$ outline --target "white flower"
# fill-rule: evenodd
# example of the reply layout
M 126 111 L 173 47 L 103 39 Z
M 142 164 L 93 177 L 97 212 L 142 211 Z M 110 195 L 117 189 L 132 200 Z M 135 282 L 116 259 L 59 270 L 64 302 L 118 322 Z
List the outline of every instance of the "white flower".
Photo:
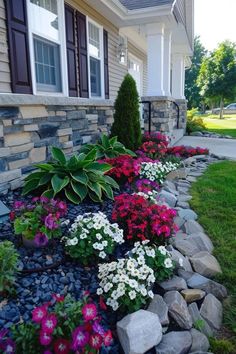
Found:
M 147 290 L 145 288 L 141 288 L 140 291 L 141 295 L 143 296 L 147 296 Z
M 102 235 L 99 233 L 97 233 L 96 236 L 97 239 L 100 240 L 102 239 Z
M 103 259 L 106 258 L 106 253 L 103 251 L 102 251 L 99 253 L 99 257 Z
M 149 290 L 148 292 L 148 296 L 153 299 L 154 298 L 154 294 L 152 290 Z
M 180 267 L 183 267 L 183 259 L 181 258 L 179 258 L 179 263 Z
M 79 238 L 75 237 L 72 239 L 68 239 L 66 244 L 70 246 L 73 246 L 77 244 L 78 243 L 78 239 Z
M 167 253 L 166 248 L 163 246 L 159 246 L 158 248 L 159 252 L 163 255 L 166 255 Z
M 129 296 L 131 300 L 135 299 L 136 297 L 136 292 L 133 290 L 129 292 Z
M 102 288 L 98 288 L 96 293 L 98 294 L 96 295 L 102 295 L 103 293 L 103 292 Z
M 173 267 L 173 264 L 171 259 L 170 258 L 166 258 L 168 259 L 165 259 L 164 264 L 166 268 L 170 268 Z
M 104 287 L 104 291 L 107 293 L 113 286 L 113 284 L 111 283 L 107 283 Z

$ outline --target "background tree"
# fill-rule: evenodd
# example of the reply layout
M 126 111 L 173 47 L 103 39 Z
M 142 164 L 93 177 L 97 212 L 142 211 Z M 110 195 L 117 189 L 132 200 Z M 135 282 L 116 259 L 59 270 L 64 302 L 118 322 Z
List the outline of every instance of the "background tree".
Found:
M 228 41 L 224 41 L 219 45 L 217 49 L 212 52 L 209 57 L 205 58 L 202 63 L 198 79 L 198 84 L 200 88 L 200 93 L 202 96 L 212 100 L 218 99 L 220 102 L 220 118 L 223 118 L 224 101 L 229 100 L 234 98 L 236 93 L 236 48 L 234 43 Z
M 186 71 L 185 88 L 185 92 L 186 98 L 188 101 L 188 109 L 196 108 L 200 106 L 202 98 L 200 94 L 200 89 L 198 85 L 197 84 L 197 80 L 200 70 L 202 62 L 207 52 L 203 45 L 202 44 L 198 35 L 194 40 L 194 51 L 192 59 L 192 64 L 190 69 Z
M 127 74 L 124 79 L 120 87 L 114 106 L 115 111 L 114 116 L 114 122 L 111 129 L 111 136 L 117 136 L 119 141 L 125 145 L 125 147 L 130 149 L 134 151 L 140 146 L 141 142 L 140 112 L 139 109 L 139 97 L 135 81 L 131 75 Z

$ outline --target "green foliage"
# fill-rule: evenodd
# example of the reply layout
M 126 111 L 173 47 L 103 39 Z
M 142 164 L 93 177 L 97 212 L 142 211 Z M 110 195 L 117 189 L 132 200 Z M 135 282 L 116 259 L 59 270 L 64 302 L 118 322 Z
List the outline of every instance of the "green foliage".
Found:
M 187 121 L 186 130 L 189 135 L 191 132 L 200 131 L 206 130 L 206 127 L 203 120 L 200 116 L 196 116 L 198 113 L 197 109 L 193 109 L 187 112 Z
M 235 347 L 229 340 L 223 339 L 210 338 L 209 340 L 210 342 L 210 347 L 211 351 L 215 354 L 234 354 L 235 352 Z
M 193 323 L 193 327 L 198 330 L 200 331 L 204 328 L 205 324 L 203 319 L 199 319 L 197 320 Z
M 96 155 L 96 149 L 91 150 L 88 154 L 81 153 L 73 156 L 67 160 L 61 149 L 54 147 L 52 149 L 52 161 L 45 163 L 36 165 L 40 171 L 34 172 L 27 176 L 23 191 L 24 195 L 37 190 L 44 190 L 42 195 L 49 198 L 54 197 L 58 194 L 63 192 L 68 200 L 75 204 L 78 204 L 88 196 L 95 202 L 101 202 L 104 194 L 109 198 L 113 199 L 113 188 L 119 188 L 118 184 L 110 177 L 105 175 L 112 167 L 106 163 L 100 163 L 95 161 Z
M 137 90 L 135 81 L 130 74 L 127 74 L 124 79 L 119 90 L 114 106 L 115 110 L 114 118 L 114 122 L 111 129 L 111 136 L 117 136 L 119 141 L 125 145 L 128 148 L 134 151 L 141 145 L 141 132 L 140 121 L 139 100 L 139 96 Z
M 4 292 L 5 291 L 11 294 L 14 290 L 13 286 L 15 281 L 15 278 L 17 270 L 17 265 L 19 256 L 12 242 L 8 241 L 4 241 L 0 243 L 0 293 Z
M 188 108 L 190 109 L 194 107 L 200 107 L 202 100 L 202 98 L 200 94 L 200 89 L 198 85 L 197 84 L 197 80 L 202 62 L 204 57 L 206 56 L 206 51 L 201 42 L 199 37 L 197 36 L 194 40 L 194 51 L 192 59 L 191 57 L 192 63 L 190 69 L 186 70 L 185 91 L 186 98 L 188 102 Z
M 16 344 L 16 349 L 15 353 L 18 354 L 26 353 L 29 354 L 33 354 L 40 353 L 41 351 L 39 341 L 37 335 L 37 333 L 39 329 L 39 325 L 38 325 L 31 323 L 23 323 L 23 324 L 16 326 L 12 326 L 11 330 L 14 340 Z
M 96 144 L 88 144 L 84 145 L 81 149 L 81 153 L 82 152 L 87 154 L 88 153 L 95 148 L 96 150 L 96 159 L 107 158 L 113 158 L 122 155 L 130 155 L 134 157 L 137 155 L 130 150 L 125 148 L 125 146 L 121 143 L 117 141 L 117 137 L 116 136 L 109 139 L 105 134 L 103 134 L 100 141 Z

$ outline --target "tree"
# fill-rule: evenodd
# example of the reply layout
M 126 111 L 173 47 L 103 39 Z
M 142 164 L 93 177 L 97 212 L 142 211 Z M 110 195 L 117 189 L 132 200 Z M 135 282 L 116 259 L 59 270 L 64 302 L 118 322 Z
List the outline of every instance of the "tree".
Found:
M 201 102 L 202 98 L 200 94 L 200 89 L 197 84 L 197 80 L 202 62 L 204 57 L 206 56 L 206 50 L 202 44 L 198 35 L 194 40 L 194 51 L 192 59 L 192 64 L 190 69 L 186 71 L 185 88 L 185 92 L 186 98 L 188 101 L 188 109 L 196 108 L 199 107 Z
M 130 74 L 127 74 L 124 79 L 120 87 L 114 106 L 115 111 L 114 116 L 114 122 L 111 129 L 111 136 L 117 136 L 119 141 L 125 145 L 125 147 L 135 151 L 139 147 L 141 143 L 140 111 L 139 110 L 139 97 L 136 86 L 136 82 Z
M 236 47 L 234 43 L 228 41 L 224 41 L 219 45 L 217 49 L 212 52 L 209 57 L 205 58 L 202 63 L 198 79 L 198 84 L 200 88 L 200 92 L 202 96 L 212 100 L 216 99 L 220 100 L 220 118 L 223 118 L 224 101 L 229 100 L 234 98 L 236 93 Z

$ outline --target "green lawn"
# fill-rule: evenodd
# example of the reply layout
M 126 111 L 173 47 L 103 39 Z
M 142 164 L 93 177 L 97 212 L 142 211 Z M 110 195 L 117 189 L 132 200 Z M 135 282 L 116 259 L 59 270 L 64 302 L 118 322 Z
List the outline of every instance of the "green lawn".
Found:
M 192 208 L 196 211 L 199 216 L 199 222 L 204 228 L 206 232 L 210 237 L 215 247 L 214 254 L 218 260 L 222 268 L 223 274 L 217 277 L 217 281 L 225 285 L 228 290 L 230 297 L 224 302 L 224 322 L 225 328 L 222 333 L 223 337 L 230 339 L 235 346 L 234 349 L 226 351 L 222 349 L 215 352 L 224 354 L 229 353 L 236 353 L 236 162 L 225 161 L 210 166 L 204 175 L 199 178 L 192 186 L 191 191 L 193 198 L 191 201 Z
M 232 137 L 236 137 L 236 115 L 225 115 L 224 119 L 219 119 L 219 115 L 202 115 L 203 120 L 208 130 L 211 131 L 221 134 L 227 135 L 231 135 Z

